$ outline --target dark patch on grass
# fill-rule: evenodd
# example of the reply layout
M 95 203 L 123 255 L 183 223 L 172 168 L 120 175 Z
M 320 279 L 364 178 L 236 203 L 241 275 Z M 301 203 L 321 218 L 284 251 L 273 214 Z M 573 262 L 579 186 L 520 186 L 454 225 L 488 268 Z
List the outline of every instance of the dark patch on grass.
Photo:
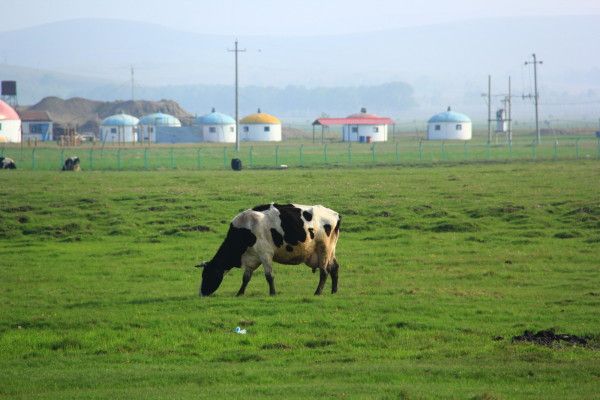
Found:
M 431 213 L 425 214 L 424 217 L 429 218 L 438 218 L 447 217 L 448 215 L 448 213 L 442 210 L 438 210 Z
M 402 224 L 398 227 L 401 229 L 406 230 L 423 230 L 423 226 L 419 224 L 415 224 L 407 223 L 406 224 Z
M 344 232 L 361 232 L 370 230 L 369 226 L 367 224 L 357 225 L 348 225 L 347 223 L 347 225 L 343 227 Z
M 159 206 L 151 206 L 146 209 L 149 211 L 155 212 L 158 211 L 163 211 L 167 210 L 167 207 L 162 205 L 157 205 Z
M 85 203 L 92 204 L 97 203 L 97 200 L 93 198 L 82 198 L 78 200 L 81 203 Z
M 261 349 L 266 350 L 288 350 L 292 349 L 292 347 L 286 344 L 277 342 L 276 343 L 272 343 L 264 344 L 261 348 Z
M 447 221 L 443 221 L 431 227 L 430 230 L 434 232 L 441 232 L 439 233 L 448 232 L 472 232 L 478 230 L 478 225 L 469 222 Z
M 264 361 L 265 358 L 258 354 L 253 353 L 235 352 L 228 352 L 222 354 L 213 361 L 220 362 L 234 362 L 232 363 L 241 362 L 257 362 Z
M 470 398 L 470 400 L 498 400 L 501 398 L 492 394 L 485 392 L 484 393 L 476 395 Z
M 64 238 L 68 236 L 76 233 L 80 233 L 82 229 L 81 225 L 77 223 L 68 223 L 68 224 L 56 226 L 41 226 L 26 228 L 21 231 L 25 235 L 37 235 L 49 237 L 60 238 Z
M 409 327 L 409 323 L 401 321 L 397 321 L 399 322 L 396 322 L 388 324 L 388 326 L 393 328 L 400 329 L 404 329 Z
M 587 346 L 589 338 L 568 334 L 555 333 L 553 329 L 548 330 L 542 330 L 535 333 L 532 331 L 526 330 L 522 335 L 514 336 L 512 339 L 513 342 L 528 342 L 540 345 L 551 346 L 556 343 L 564 343 L 574 345 Z
M 17 217 L 17 221 L 22 224 L 26 223 L 30 221 L 30 218 L 28 216 L 24 215 L 20 215 Z
M 3 211 L 8 212 L 24 212 L 33 211 L 34 209 L 35 208 L 29 205 L 20 205 L 22 206 L 7 207 L 3 209 Z
M 313 340 L 305 342 L 305 347 L 310 348 L 320 348 L 330 346 L 335 344 L 336 342 L 332 340 L 324 339 L 320 339 L 318 340 Z
M 238 325 L 245 327 L 249 326 L 253 326 L 255 323 L 255 321 L 251 320 L 243 319 L 238 322 Z
M 68 304 L 64 306 L 66 309 L 87 308 L 95 308 L 103 304 L 99 301 L 87 301 L 85 302 L 84 302 Z
M 432 206 L 430 205 L 420 205 L 412 207 L 411 206 L 411 210 L 416 213 L 419 214 L 432 210 Z
M 211 228 L 207 226 L 203 225 L 184 225 L 186 226 L 182 226 L 179 228 L 181 231 L 192 232 L 207 232 L 211 231 Z
M 386 217 L 386 218 L 391 216 L 393 214 L 390 212 L 385 210 L 383 211 L 382 211 L 376 214 L 376 216 L 382 217 Z
M 351 209 L 344 209 L 346 210 L 341 210 L 340 213 L 344 215 L 359 215 L 359 212 L 355 210 Z
M 72 338 L 66 338 L 50 343 L 48 346 L 51 350 L 56 351 L 74 349 L 80 349 L 82 348 L 82 344 L 77 340 Z
M 555 238 L 563 239 L 567 239 L 576 238 L 581 236 L 578 232 L 572 231 L 570 232 L 559 232 L 554 235 Z

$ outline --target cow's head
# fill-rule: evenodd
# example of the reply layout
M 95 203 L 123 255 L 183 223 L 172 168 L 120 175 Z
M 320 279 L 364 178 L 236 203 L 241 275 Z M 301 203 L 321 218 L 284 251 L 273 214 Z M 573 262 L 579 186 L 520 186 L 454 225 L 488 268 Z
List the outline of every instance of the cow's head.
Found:
M 202 280 L 200 288 L 200 296 L 209 296 L 217 290 L 221 283 L 225 272 L 223 268 L 219 268 L 215 263 L 208 262 L 204 262 L 196 266 L 203 269 L 202 276 Z

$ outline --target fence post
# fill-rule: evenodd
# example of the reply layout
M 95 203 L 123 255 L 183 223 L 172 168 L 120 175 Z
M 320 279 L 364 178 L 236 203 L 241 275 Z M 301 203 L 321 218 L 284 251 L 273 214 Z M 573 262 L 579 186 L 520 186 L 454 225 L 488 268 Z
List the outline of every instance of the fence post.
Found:
M 275 166 L 279 166 L 279 145 L 276 145 L 275 150 Z
M 508 146 L 509 144 L 509 158 L 511 161 L 513 157 L 512 156 L 512 141 L 513 140 L 509 141 Z
M 250 146 L 249 151 L 249 166 L 252 167 L 253 167 L 253 146 Z
M 35 170 L 36 168 L 36 160 L 35 158 L 36 148 L 35 146 L 32 150 L 32 170 Z
M 419 142 L 419 160 L 422 161 L 423 159 L 423 144 L 421 139 Z
M 372 143 L 371 149 L 372 155 L 372 160 L 374 164 L 376 162 L 376 158 L 375 143 Z
M 537 140 L 534 140 L 532 143 L 532 160 L 536 160 L 537 150 Z
M 201 152 L 202 148 L 198 148 L 197 151 L 197 168 L 200 169 L 201 169 L 202 163 L 201 156 Z
M 351 142 L 349 142 L 347 151 L 348 155 L 348 162 L 350 166 L 352 163 L 352 151 Z
M 223 163 L 225 170 L 227 167 L 227 147 L 224 147 L 223 150 Z
M 580 157 L 579 144 L 580 138 L 577 138 L 576 141 L 576 159 L 579 159 Z
M 90 171 L 93 170 L 93 148 L 92 146 L 89 150 L 89 167 Z
M 327 148 L 327 144 L 325 144 L 324 147 L 324 161 L 326 165 L 328 162 Z
M 117 151 L 117 170 L 121 170 L 121 149 L 120 147 Z
M 148 147 L 145 147 L 144 150 L 144 169 L 147 170 L 148 170 Z
M 554 145 L 554 151 L 553 158 L 555 162 L 558 158 L 558 140 L 555 140 Z
M 395 147 L 396 162 L 399 163 L 400 161 L 399 143 L 400 142 L 396 142 Z

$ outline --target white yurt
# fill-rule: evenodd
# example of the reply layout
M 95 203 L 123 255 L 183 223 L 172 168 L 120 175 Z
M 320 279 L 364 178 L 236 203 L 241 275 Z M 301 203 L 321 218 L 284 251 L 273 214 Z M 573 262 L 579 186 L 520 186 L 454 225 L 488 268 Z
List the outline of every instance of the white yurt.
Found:
M 360 113 L 350 115 L 344 119 L 344 123 L 342 129 L 343 141 L 366 142 L 380 142 L 387 141 L 388 137 L 388 125 L 393 123 L 392 119 L 385 117 L 381 117 L 374 114 L 367 113 L 366 108 L 362 108 Z
M 236 127 L 235 120 L 230 116 L 222 113 L 216 112 L 214 108 L 213 108 L 211 113 L 201 116 L 196 119 L 196 123 L 201 129 L 203 137 L 203 141 L 209 142 L 232 143 L 236 143 Z
M 447 111 L 435 115 L 429 119 L 428 123 L 427 140 L 470 140 L 472 137 L 472 123 L 470 118 L 463 114 L 451 111 L 451 107 L 448 107 Z
M 107 117 L 103 120 L 100 126 L 100 137 L 103 142 L 128 143 L 132 143 L 137 141 L 137 128 L 139 121 L 136 117 L 127 114 L 121 113 Z
M 181 127 L 181 123 L 179 119 L 171 115 L 163 113 L 153 113 L 141 117 L 138 124 L 138 140 L 141 142 L 156 142 L 156 132 L 159 127 Z
M 0 99 L 0 143 L 21 143 L 21 119 L 15 110 L 9 105 Z
M 263 114 L 259 108 L 257 113 L 248 115 L 240 120 L 240 140 L 245 141 L 282 141 L 281 127 L 281 123 L 279 119 L 269 114 L 264 113 Z

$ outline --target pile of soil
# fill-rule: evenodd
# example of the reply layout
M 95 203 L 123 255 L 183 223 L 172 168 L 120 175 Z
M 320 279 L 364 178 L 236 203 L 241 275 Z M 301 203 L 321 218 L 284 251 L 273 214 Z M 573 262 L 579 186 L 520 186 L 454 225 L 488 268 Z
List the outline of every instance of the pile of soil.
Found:
M 160 112 L 172 115 L 178 118 L 183 125 L 191 125 L 194 116 L 182 108 L 177 102 L 170 100 L 151 101 L 141 100 L 117 101 L 107 102 L 91 100 L 77 97 L 64 100 L 57 97 L 46 97 L 36 104 L 26 108 L 27 110 L 46 111 L 59 129 L 68 126 L 72 127 L 77 126 L 79 132 L 89 132 L 98 133 L 101 121 L 107 117 L 121 112 L 132 115 L 138 118 L 148 114 Z
M 562 334 L 556 333 L 552 329 L 548 330 L 542 330 L 535 333 L 532 331 L 524 331 L 523 335 L 513 337 L 512 342 L 529 342 L 541 345 L 550 346 L 558 342 L 562 342 L 573 345 L 580 345 L 584 346 L 588 344 L 588 340 L 587 338 L 569 334 Z

